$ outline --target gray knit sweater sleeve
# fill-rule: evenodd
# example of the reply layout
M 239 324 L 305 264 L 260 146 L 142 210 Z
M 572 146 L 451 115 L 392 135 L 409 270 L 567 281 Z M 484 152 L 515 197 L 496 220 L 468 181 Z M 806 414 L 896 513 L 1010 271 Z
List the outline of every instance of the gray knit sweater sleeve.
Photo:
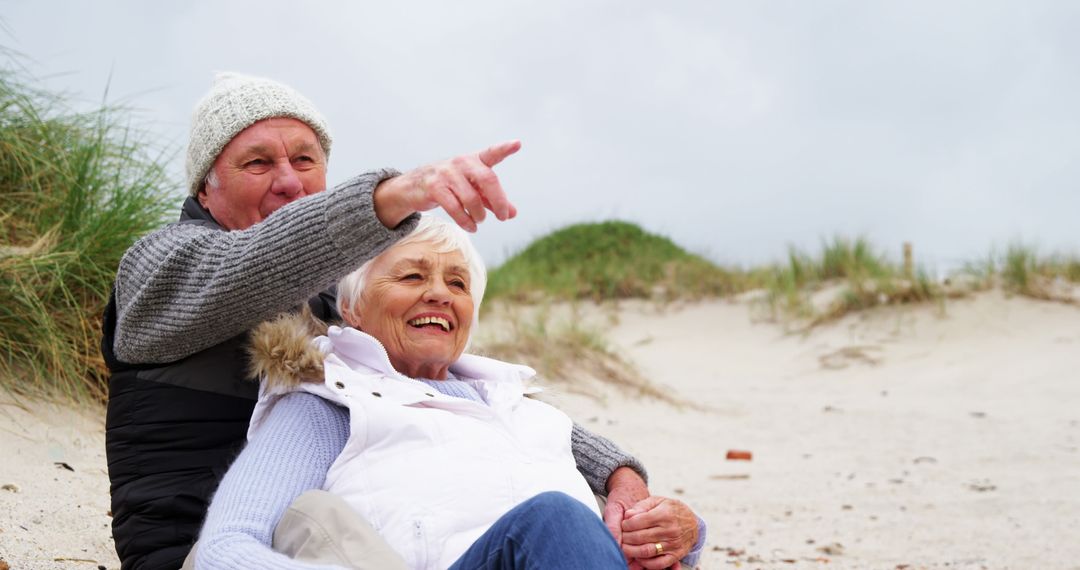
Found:
M 572 450 L 578 470 L 586 480 L 594 494 L 607 496 L 606 481 L 617 468 L 624 466 L 629 467 L 635 471 L 647 482 L 647 474 L 643 465 L 634 457 L 626 453 L 609 440 L 591 432 L 574 422 L 571 437 Z
M 336 187 L 287 204 L 261 222 L 245 230 L 223 231 L 197 224 L 174 224 L 148 235 L 131 247 L 121 260 L 116 279 L 117 324 L 114 349 L 118 359 L 131 363 L 165 363 L 183 358 L 224 341 L 281 312 L 289 310 L 329 286 L 412 230 L 418 218 L 414 215 L 393 230 L 386 229 L 375 216 L 371 194 L 378 183 L 397 174 L 394 170 L 380 170 L 361 175 Z

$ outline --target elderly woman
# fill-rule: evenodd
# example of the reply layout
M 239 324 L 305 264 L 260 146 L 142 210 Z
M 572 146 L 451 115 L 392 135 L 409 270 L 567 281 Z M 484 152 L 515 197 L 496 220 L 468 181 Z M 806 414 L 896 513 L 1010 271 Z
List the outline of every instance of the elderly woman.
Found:
M 694 549 L 687 562 L 695 561 L 704 539 L 703 524 L 680 502 L 653 498 L 628 511 L 621 546 L 600 518 L 595 498 L 576 468 L 571 451 L 571 420 L 562 412 L 529 397 L 531 368 L 463 353 L 475 328 L 486 281 L 485 267 L 464 232 L 451 224 L 424 215 L 414 232 L 345 278 L 338 286 L 338 309 L 349 327 L 332 327 L 312 343 L 305 325 L 285 318 L 255 332 L 254 364 L 264 381 L 249 432 L 250 445 L 226 475 L 211 506 L 196 555 L 196 567 L 316 568 L 314 561 L 348 566 L 349 550 L 368 546 L 350 544 L 347 531 L 325 543 L 310 538 L 328 534 L 324 527 L 304 530 L 300 548 L 280 544 L 283 514 L 292 499 L 313 486 L 329 492 L 346 527 L 368 521 L 409 568 L 627 568 L 626 554 L 634 567 L 666 568 Z M 288 552 L 294 559 L 270 550 L 271 534 L 276 549 Z

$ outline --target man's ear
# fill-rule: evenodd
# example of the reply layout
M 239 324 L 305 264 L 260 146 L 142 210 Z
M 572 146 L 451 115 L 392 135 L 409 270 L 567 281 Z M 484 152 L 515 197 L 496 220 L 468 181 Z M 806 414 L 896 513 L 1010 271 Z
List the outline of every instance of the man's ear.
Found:
M 207 203 L 207 196 L 205 184 L 197 191 L 196 197 L 201 206 L 206 209 L 209 210 Z

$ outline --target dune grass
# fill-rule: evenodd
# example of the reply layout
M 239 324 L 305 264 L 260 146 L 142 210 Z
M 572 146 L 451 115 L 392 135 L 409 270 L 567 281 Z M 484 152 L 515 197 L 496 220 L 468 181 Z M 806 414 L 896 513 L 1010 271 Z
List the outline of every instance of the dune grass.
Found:
M 720 267 L 664 238 L 622 221 L 572 225 L 539 239 L 492 272 L 488 298 L 527 301 L 586 299 L 596 301 L 643 298 L 665 301 L 729 296 L 755 289 L 764 290 L 754 314 L 803 330 L 854 312 L 884 305 L 933 303 L 943 314 L 946 300 L 999 285 L 1008 292 L 1040 299 L 1076 303 L 1072 290 L 1061 283 L 1080 283 L 1080 258 L 1057 255 L 1041 258 L 1032 247 L 1014 243 L 1003 256 L 993 254 L 968 264 L 960 273 L 939 281 L 913 261 L 909 266 L 894 261 L 864 237 L 851 238 L 838 236 L 824 241 L 815 255 L 791 245 L 784 262 L 745 269 Z
M 789 247 L 787 263 L 774 266 L 766 285 L 767 293 L 766 302 L 773 318 L 800 323 L 807 328 L 839 318 L 851 312 L 886 305 L 943 301 L 946 293 L 924 271 L 914 266 L 909 275 L 903 267 L 892 262 L 865 238 L 836 237 L 823 243 L 819 255 L 812 256 L 794 247 Z M 827 290 L 824 299 L 816 300 L 814 294 Z
M 878 306 L 917 303 L 936 303 L 943 313 L 946 299 L 965 296 L 976 291 L 1000 287 L 1008 293 L 1038 299 L 1074 304 L 1078 303 L 1074 285 L 1080 283 L 1080 258 L 1061 255 L 1040 256 L 1035 248 L 1020 242 L 1012 243 L 1003 255 L 991 253 L 982 259 L 967 263 L 961 271 L 939 282 L 915 264 L 910 271 L 879 252 L 864 238 L 837 237 L 823 243 L 819 255 L 811 256 L 793 247 L 789 249 L 787 263 L 774 266 L 767 287 L 767 304 L 773 318 L 796 324 L 802 330 L 839 318 L 849 313 Z
M 1000 263 L 1000 277 L 1002 286 L 1007 292 L 1037 299 L 1055 301 L 1076 304 L 1077 300 L 1072 291 L 1074 284 L 1080 284 L 1080 258 L 1057 255 L 1041 257 L 1034 246 L 1017 241 L 1009 245 Z
M 941 289 L 922 271 L 915 267 L 910 274 L 878 252 L 867 239 L 837 237 L 823 243 L 820 253 L 814 257 L 792 246 L 784 263 L 745 269 L 723 268 L 687 251 L 667 239 L 624 221 L 572 225 L 540 238 L 491 273 L 487 298 L 516 300 L 561 299 L 587 299 L 597 301 L 637 298 L 665 300 L 728 296 L 754 289 L 765 289 L 768 308 L 772 318 L 817 322 L 835 318 L 852 311 L 885 304 L 937 301 L 944 297 Z M 826 307 L 815 306 L 813 295 L 821 289 L 840 283 L 845 289 Z
M 623 358 L 610 344 L 603 333 L 602 325 L 585 318 L 577 302 L 570 302 L 559 307 L 568 310 L 568 314 L 557 314 L 550 303 L 528 306 L 501 304 L 502 320 L 510 329 L 499 339 L 483 339 L 477 348 L 478 352 L 501 360 L 524 363 L 534 368 L 543 379 L 570 391 L 597 398 L 600 391 L 590 384 L 595 382 L 618 387 L 623 394 L 660 400 L 677 407 L 693 407 L 694 404 L 666 391 L 643 376 L 632 363 Z M 615 315 L 609 314 L 607 320 L 611 322 Z
M 587 299 L 598 300 L 632 298 L 694 298 L 729 294 L 744 289 L 739 274 L 718 267 L 700 256 L 689 253 L 665 237 L 650 233 L 631 223 L 619 220 L 571 225 L 540 238 L 490 273 L 487 298 L 511 298 L 517 300 L 528 300 L 540 297 L 559 299 Z
M 630 388 L 631 392 L 662 399 L 669 398 L 647 382 L 610 348 L 600 328 L 587 328 L 574 317 L 556 326 L 544 305 L 558 300 L 572 305 L 580 300 L 608 302 L 632 297 L 663 301 L 709 297 L 727 297 L 747 291 L 753 316 L 779 322 L 792 332 L 804 332 L 852 313 L 884 306 L 932 303 L 944 315 L 946 300 L 995 287 L 1024 296 L 1076 304 L 1080 281 L 1080 258 L 1063 256 L 1040 257 L 1032 247 L 1014 243 L 1003 256 L 994 254 L 967 264 L 959 273 L 939 281 L 911 259 L 909 264 L 895 262 L 865 238 L 835 237 L 825 241 L 814 255 L 791 245 L 785 262 L 745 269 L 722 268 L 626 221 L 573 225 L 539 239 L 492 272 L 487 297 L 500 307 L 524 303 L 541 309 L 530 317 L 512 316 L 509 337 L 486 347 L 497 357 L 529 363 L 549 378 L 559 380 L 582 374 Z
M 143 134 L 128 125 L 121 109 L 105 108 L 89 113 L 71 112 L 62 97 L 35 88 L 24 79 L 25 73 L 8 67 L 0 70 L 0 219 L 3 223 L 0 239 L 0 386 L 16 393 L 68 398 L 79 401 L 102 400 L 106 394 L 106 372 L 99 348 L 101 316 L 120 257 L 136 238 L 161 224 L 170 205 L 170 186 L 162 166 L 162 155 L 148 155 Z
M 608 344 L 602 328 L 585 324 L 577 313 L 578 301 L 606 302 L 632 298 L 666 301 L 730 295 L 745 290 L 748 277 L 741 272 L 724 269 L 677 246 L 670 240 L 622 220 L 572 225 L 540 238 L 490 273 L 485 302 L 486 313 L 498 306 L 510 328 L 501 340 L 484 343 L 482 351 L 497 358 L 526 363 L 536 368 L 540 375 L 571 390 L 594 396 L 596 391 L 588 387 L 589 380 L 619 386 L 625 393 L 661 400 L 677 406 L 692 405 L 650 383 Z M 550 308 L 553 301 L 570 308 L 570 315 L 557 319 Z

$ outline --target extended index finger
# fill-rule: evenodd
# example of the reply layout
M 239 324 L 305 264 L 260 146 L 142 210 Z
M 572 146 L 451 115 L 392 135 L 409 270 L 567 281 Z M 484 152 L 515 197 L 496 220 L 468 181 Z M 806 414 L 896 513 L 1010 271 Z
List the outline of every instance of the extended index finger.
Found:
M 521 142 L 518 140 L 512 140 L 492 146 L 478 153 L 478 156 L 483 163 L 490 168 L 498 164 L 507 157 L 517 152 L 521 147 Z

